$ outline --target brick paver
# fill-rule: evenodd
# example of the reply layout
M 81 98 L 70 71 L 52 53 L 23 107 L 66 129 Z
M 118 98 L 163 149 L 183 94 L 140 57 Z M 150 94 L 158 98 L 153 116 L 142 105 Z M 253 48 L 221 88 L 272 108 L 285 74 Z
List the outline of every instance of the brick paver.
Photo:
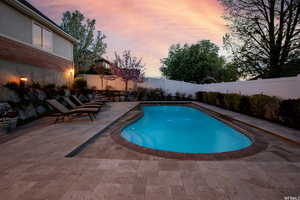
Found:
M 69 153 L 136 105 L 138 103 L 114 103 L 97 116 L 97 121 L 91 122 L 87 119 L 83 119 L 71 122 L 61 123 L 35 130 L 30 133 L 0 145 L 0 199 L 11 200 L 37 200 L 46 199 L 65 200 L 72 199 L 101 200 L 116 199 L 129 200 L 136 199 L 140 200 L 147 199 L 163 200 L 192 199 L 281 199 L 285 196 L 298 196 L 300 192 L 300 164 L 298 160 L 272 159 L 265 161 L 259 157 L 253 160 L 203 161 L 188 161 L 164 159 L 160 158 L 154 159 L 121 159 L 114 155 L 115 159 L 109 158 L 97 158 L 93 156 L 88 158 L 77 156 L 70 158 L 63 157 Z M 299 152 L 299 146 L 294 146 L 295 152 L 290 152 L 291 155 Z M 104 139 L 100 137 L 98 141 Z

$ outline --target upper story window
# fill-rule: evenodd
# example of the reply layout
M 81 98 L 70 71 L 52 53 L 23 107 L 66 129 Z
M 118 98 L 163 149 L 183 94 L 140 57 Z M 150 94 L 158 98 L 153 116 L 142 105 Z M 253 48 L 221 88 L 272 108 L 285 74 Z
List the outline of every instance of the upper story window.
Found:
M 44 49 L 48 51 L 52 51 L 53 49 L 53 39 L 52 32 L 47 29 L 39 24 L 33 23 L 33 45 Z
M 34 23 L 33 24 L 33 45 L 38 47 L 42 48 L 42 27 Z

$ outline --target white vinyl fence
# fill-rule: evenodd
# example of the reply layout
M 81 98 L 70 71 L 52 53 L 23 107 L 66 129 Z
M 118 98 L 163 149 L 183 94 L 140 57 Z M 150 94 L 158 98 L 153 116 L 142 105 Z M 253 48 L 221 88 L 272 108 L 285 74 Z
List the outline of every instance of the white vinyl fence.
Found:
M 144 82 L 138 84 L 138 87 L 151 88 L 160 88 L 166 92 L 174 95 L 177 92 L 184 93 L 187 95 L 194 95 L 198 91 L 216 92 L 227 93 L 237 93 L 245 95 L 261 94 L 265 94 L 271 96 L 275 96 L 279 97 L 283 99 L 296 98 L 300 98 L 300 75 L 294 77 L 281 78 L 267 79 L 263 79 L 248 81 L 241 81 L 221 83 L 203 84 L 194 84 L 181 81 L 168 80 L 164 79 L 154 78 L 146 78 Z

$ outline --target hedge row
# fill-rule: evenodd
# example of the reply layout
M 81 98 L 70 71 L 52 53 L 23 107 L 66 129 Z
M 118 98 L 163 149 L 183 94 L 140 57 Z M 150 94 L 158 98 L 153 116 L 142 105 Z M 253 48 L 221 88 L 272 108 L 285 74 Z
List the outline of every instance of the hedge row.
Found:
M 197 100 L 201 102 L 218 106 L 227 109 L 249 115 L 260 118 L 266 119 L 272 121 L 281 123 L 288 126 L 300 129 L 300 99 L 296 99 L 282 100 L 276 97 L 266 96 L 268 95 L 259 94 L 248 96 L 232 93 L 227 94 L 216 92 L 197 92 L 196 95 Z
M 169 93 L 167 93 L 161 89 L 159 88 L 154 89 L 152 88 L 143 88 L 139 87 L 136 92 L 132 93 L 133 96 L 135 96 L 137 101 L 184 101 L 191 100 L 193 99 L 192 95 L 187 95 L 184 93 L 182 93 L 176 92 L 175 96 Z

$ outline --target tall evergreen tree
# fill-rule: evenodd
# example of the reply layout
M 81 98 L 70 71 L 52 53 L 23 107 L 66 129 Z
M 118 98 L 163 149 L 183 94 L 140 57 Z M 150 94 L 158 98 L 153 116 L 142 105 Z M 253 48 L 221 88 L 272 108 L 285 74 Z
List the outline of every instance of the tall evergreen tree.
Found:
M 96 19 L 85 19 L 84 15 L 79 11 L 77 10 L 73 12 L 69 11 L 64 12 L 63 14 L 61 27 L 65 31 L 71 35 L 79 41 L 75 44 L 73 52 L 75 68 L 77 72 L 81 70 L 85 71 L 89 69 L 93 65 L 94 65 L 96 60 L 104 54 L 106 49 L 107 45 L 103 40 L 107 37 L 100 31 L 95 31 Z

